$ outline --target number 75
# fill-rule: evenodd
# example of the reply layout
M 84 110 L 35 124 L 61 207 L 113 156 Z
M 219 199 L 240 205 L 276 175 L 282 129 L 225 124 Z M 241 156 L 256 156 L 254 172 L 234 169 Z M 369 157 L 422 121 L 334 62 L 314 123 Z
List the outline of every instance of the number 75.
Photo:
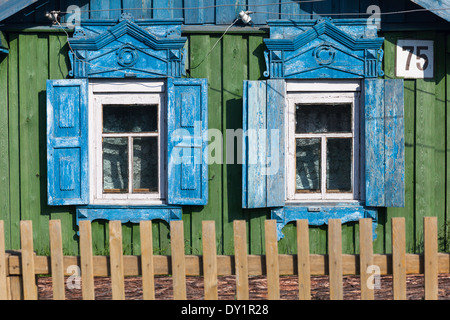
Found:
M 417 46 L 417 53 L 416 58 L 419 62 L 416 62 L 416 64 L 417 68 L 421 71 L 425 70 L 428 66 L 429 62 L 429 60 L 428 56 L 424 53 L 421 51 L 426 51 L 430 48 L 427 46 Z M 409 51 L 408 56 L 406 62 L 405 70 L 410 70 L 410 67 L 412 56 L 414 53 L 416 47 L 412 46 L 404 46 L 402 51 Z M 423 64 L 419 63 L 421 59 L 423 59 Z

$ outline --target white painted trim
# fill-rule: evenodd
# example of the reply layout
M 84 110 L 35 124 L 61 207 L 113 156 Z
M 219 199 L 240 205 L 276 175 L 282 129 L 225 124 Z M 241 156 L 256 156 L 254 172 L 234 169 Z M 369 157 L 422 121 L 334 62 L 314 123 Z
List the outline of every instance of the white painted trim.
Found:
M 142 81 L 136 82 L 136 80 L 124 81 L 92 81 L 89 86 L 89 142 L 90 176 L 90 204 L 119 205 L 156 205 L 165 203 L 166 193 L 166 186 L 165 179 L 166 175 L 165 160 L 166 148 L 165 150 L 166 133 L 164 128 L 166 108 L 164 90 L 164 82 L 160 81 Z M 103 134 L 103 136 L 113 137 L 117 136 L 125 137 L 140 136 L 158 136 L 159 163 L 158 174 L 158 193 L 103 193 L 102 133 L 102 104 L 145 105 L 158 105 L 158 133 L 109 133 Z M 129 184 L 132 184 L 132 170 L 129 168 Z M 134 158 L 131 150 L 129 153 L 129 159 Z M 130 160 L 128 165 L 131 166 Z
M 90 89 L 94 93 L 110 93 L 114 94 L 119 93 L 160 93 L 165 92 L 165 82 L 160 80 L 119 80 L 100 79 L 96 80 L 90 80 Z
M 359 189 L 361 188 L 359 178 L 360 169 L 359 140 L 359 115 L 360 103 L 359 80 L 357 85 L 352 81 L 345 89 L 338 92 L 330 92 L 330 88 L 334 88 L 338 85 L 346 85 L 342 81 L 332 82 L 331 86 L 327 88 L 326 92 L 311 92 L 312 88 L 323 88 L 323 85 L 331 83 L 328 81 L 321 81 L 319 86 L 315 86 L 317 82 L 295 81 L 287 81 L 287 88 L 303 89 L 308 90 L 303 92 L 299 91 L 292 92 L 288 92 L 287 97 L 287 101 L 288 109 L 286 115 L 287 130 L 286 131 L 286 171 L 287 175 L 286 182 L 286 201 L 290 203 L 292 202 L 313 201 L 356 201 L 359 197 Z M 311 134 L 295 134 L 295 107 L 297 103 L 313 104 L 348 103 L 352 104 L 352 133 L 333 133 Z M 353 138 L 352 185 L 352 193 L 326 193 L 326 148 L 325 139 L 333 137 L 340 137 Z M 296 138 L 314 138 L 321 138 L 321 168 L 321 193 L 296 193 L 295 180 L 295 169 Z M 353 87 L 353 91 L 346 90 Z
M 286 90 L 288 94 L 292 92 L 353 92 L 361 91 L 361 84 L 360 80 L 349 79 L 347 80 L 290 80 L 286 82 Z

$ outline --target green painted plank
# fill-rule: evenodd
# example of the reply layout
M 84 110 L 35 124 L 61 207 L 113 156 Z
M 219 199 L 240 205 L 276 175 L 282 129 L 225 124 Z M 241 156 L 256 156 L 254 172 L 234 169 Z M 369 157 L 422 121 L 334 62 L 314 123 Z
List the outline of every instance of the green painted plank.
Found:
M 36 70 L 37 68 L 36 79 L 37 117 L 38 134 L 37 139 L 40 146 L 44 146 L 46 142 L 46 80 L 48 79 L 49 61 L 49 47 L 47 34 L 38 34 L 37 41 L 37 46 L 35 52 L 38 52 Z M 39 230 L 39 241 L 35 251 L 44 253 L 48 255 L 50 253 L 49 236 L 49 218 L 50 216 L 47 204 L 47 195 L 45 191 L 47 186 L 47 179 L 46 175 L 47 169 L 46 152 L 45 148 L 41 148 L 37 147 L 38 157 L 38 164 L 37 166 L 38 172 L 35 176 L 38 183 L 39 192 L 39 196 L 38 200 L 40 204 L 39 209 L 35 212 L 39 224 L 34 226 L 34 230 Z M 33 178 L 33 183 L 36 183 Z
M 33 220 L 33 230 L 39 226 L 40 202 L 40 180 L 39 176 L 40 172 L 39 161 L 39 100 L 37 84 L 37 73 L 41 71 L 36 68 L 38 64 L 38 38 L 37 34 L 19 34 L 19 91 L 20 97 L 19 101 L 20 155 L 20 177 L 21 199 L 21 220 Z M 33 239 L 36 250 L 39 246 L 40 240 L 39 232 L 35 232 Z
M 9 64 L 8 67 L 8 100 L 9 112 L 8 119 L 9 141 L 9 167 L 10 171 L 9 176 L 10 204 L 10 223 L 9 227 L 10 233 L 10 244 L 9 249 L 20 249 L 20 239 L 19 224 L 21 212 L 20 189 L 20 159 L 19 136 L 19 88 L 18 65 L 18 34 L 9 34 L 9 43 L 10 51 L 8 55 Z
M 444 173 L 446 170 L 446 140 L 441 138 L 444 137 L 446 133 L 446 125 L 445 121 L 446 109 L 446 70 L 442 67 L 435 67 L 435 125 L 434 129 L 435 133 L 435 170 L 434 174 L 435 184 L 434 190 L 436 199 L 436 211 L 431 215 L 436 215 L 438 220 L 439 247 L 444 247 L 445 243 L 442 237 L 445 227 L 445 223 L 446 189 L 446 181 Z M 446 52 L 445 37 L 444 33 L 439 32 L 434 35 L 435 66 L 445 66 Z
M 415 251 L 420 253 L 423 249 L 423 217 L 435 215 L 438 207 L 439 206 L 435 191 L 436 155 L 436 141 L 440 138 L 436 134 L 436 86 L 434 80 L 422 79 L 416 79 L 416 123 L 421 125 L 416 125 L 416 178 L 415 182 L 416 190 L 415 238 Z M 417 38 L 422 39 L 430 39 L 430 33 L 417 33 Z
M 222 108 L 223 113 L 222 117 L 224 130 L 229 129 L 235 130 L 242 127 L 242 106 L 243 80 L 247 79 L 248 61 L 248 51 L 247 40 L 241 35 L 225 35 L 223 38 L 223 44 L 222 48 L 223 56 L 223 69 L 226 70 L 223 74 L 223 95 Z M 232 254 L 234 250 L 233 237 L 233 221 L 237 219 L 244 219 L 248 221 L 249 210 L 243 210 L 241 201 L 242 195 L 241 177 L 242 171 L 241 164 L 233 163 L 225 163 L 223 166 L 223 226 L 224 254 Z M 227 146 L 227 138 L 225 134 L 224 139 L 224 146 Z M 227 159 L 227 150 L 224 151 L 224 159 Z
M 9 143 L 8 120 L 8 115 L 9 111 L 8 106 L 8 56 L 2 54 L 0 57 L 0 155 L 1 153 L 0 162 L 0 220 L 4 220 L 4 226 L 5 246 L 10 247 L 10 232 L 9 228 L 10 224 L 10 200 L 9 177 Z

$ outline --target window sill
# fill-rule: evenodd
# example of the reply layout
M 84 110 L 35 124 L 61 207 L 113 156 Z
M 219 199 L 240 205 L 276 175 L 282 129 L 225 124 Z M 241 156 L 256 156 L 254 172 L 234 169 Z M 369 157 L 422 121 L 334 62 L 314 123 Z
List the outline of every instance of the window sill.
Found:
M 138 223 L 143 220 L 151 220 L 158 219 L 166 221 L 168 224 L 172 220 L 181 220 L 182 212 L 181 206 L 161 205 L 146 206 L 114 205 L 90 205 L 86 206 L 76 206 L 76 222 L 78 226 L 80 220 L 110 220 L 108 221 L 119 220 L 123 223 L 131 222 L 132 223 Z
M 281 231 L 284 226 L 290 222 L 293 222 L 299 219 L 307 219 L 309 225 L 318 226 L 328 224 L 328 219 L 340 219 L 342 223 L 352 222 L 364 218 L 372 218 L 373 222 L 373 238 L 376 239 L 375 229 L 377 225 L 378 213 L 376 208 L 368 207 L 364 206 L 361 202 L 357 201 L 345 202 L 310 202 L 287 202 L 285 207 L 271 209 L 271 218 L 277 221 L 278 240 L 284 237 L 283 233 Z

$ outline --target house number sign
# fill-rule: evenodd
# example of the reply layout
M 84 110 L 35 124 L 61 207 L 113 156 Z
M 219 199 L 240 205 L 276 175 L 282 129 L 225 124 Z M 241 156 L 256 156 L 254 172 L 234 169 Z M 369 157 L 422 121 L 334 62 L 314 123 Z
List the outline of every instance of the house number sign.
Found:
M 396 57 L 396 76 L 398 77 L 422 79 L 434 77 L 434 42 L 431 40 L 417 40 L 413 39 L 409 40 L 397 40 Z

